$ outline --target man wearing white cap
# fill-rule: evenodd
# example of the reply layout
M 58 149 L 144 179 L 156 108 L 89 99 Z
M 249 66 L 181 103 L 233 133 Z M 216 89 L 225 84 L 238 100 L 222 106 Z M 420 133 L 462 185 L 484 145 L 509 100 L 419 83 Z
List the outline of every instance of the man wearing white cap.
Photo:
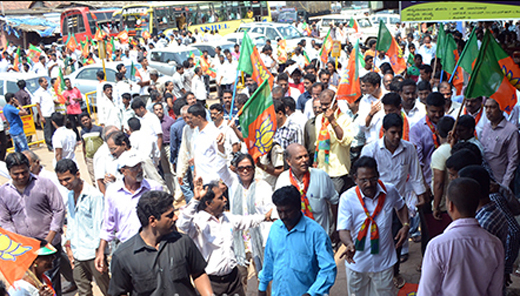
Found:
M 105 199 L 104 218 L 100 233 L 100 242 L 95 261 L 95 266 L 97 270 L 101 272 L 105 271 L 107 267 L 105 263 L 105 250 L 109 242 L 117 238 L 120 242 L 124 242 L 136 234 L 141 226 L 140 222 L 137 216 L 135 209 L 142 194 L 151 190 L 157 190 L 162 191 L 163 187 L 158 183 L 152 180 L 145 179 L 142 167 L 143 159 L 135 150 L 127 150 L 120 155 L 117 161 L 117 169 L 123 176 L 122 180 L 117 180 L 106 189 Z

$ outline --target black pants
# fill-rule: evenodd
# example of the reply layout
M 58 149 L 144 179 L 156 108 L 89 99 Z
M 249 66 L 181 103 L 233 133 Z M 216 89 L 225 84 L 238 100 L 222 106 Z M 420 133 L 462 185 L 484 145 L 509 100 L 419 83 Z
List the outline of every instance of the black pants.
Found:
M 395 209 L 394 209 L 392 217 L 392 234 L 394 238 L 396 237 L 399 231 L 402 227 L 402 225 L 396 213 Z M 394 277 L 400 274 L 400 258 L 401 254 L 402 246 L 396 249 L 397 258 L 397 262 L 394 266 Z M 394 240 L 394 244 L 397 244 L 397 240 Z
M 53 262 L 53 268 L 44 273 L 50 278 L 50 279 L 57 296 L 61 296 L 62 295 L 60 270 L 61 261 L 62 258 L 61 253 L 63 252 L 61 244 L 57 244 L 59 245 L 54 245 L 57 251 L 55 258 Z M 56 234 L 59 235 L 61 234 Z
M 79 115 L 73 114 L 67 114 L 68 121 L 70 125 L 70 128 L 75 132 L 76 136 L 76 141 L 80 141 L 81 139 L 80 134 L 77 128 L 80 124 L 79 119 Z
M 5 131 L 0 131 L 0 161 L 4 161 L 5 160 L 7 145 L 7 137 Z
M 44 132 L 44 138 L 48 149 L 52 151 L 53 150 L 52 141 L 52 137 L 55 130 L 54 126 L 52 123 L 51 117 L 45 117 Z
M 202 76 L 205 84 L 206 90 L 209 95 L 210 91 L 210 76 L 208 75 L 204 75 Z
M 426 248 L 427 245 L 431 238 L 430 239 L 428 228 L 425 217 L 425 214 L 432 214 L 431 204 L 428 203 L 423 206 L 419 208 L 420 225 L 421 229 L 421 254 L 424 256 Z
M 217 276 L 209 275 L 209 277 L 214 294 L 218 296 L 224 295 L 233 296 L 246 296 L 241 282 L 241 277 L 237 267 L 235 267 L 231 273 L 227 275 L 223 276 Z

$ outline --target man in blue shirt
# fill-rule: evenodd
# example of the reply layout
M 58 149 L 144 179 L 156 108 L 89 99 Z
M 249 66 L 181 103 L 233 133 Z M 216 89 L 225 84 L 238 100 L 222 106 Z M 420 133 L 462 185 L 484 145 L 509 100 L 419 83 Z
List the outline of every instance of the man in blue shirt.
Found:
M 259 275 L 259 296 L 264 296 L 269 282 L 273 279 L 273 286 L 272 295 L 327 295 L 335 280 L 337 271 L 330 240 L 324 229 L 315 221 L 302 214 L 301 209 L 301 193 L 293 186 L 286 186 L 275 191 L 272 198 L 279 214 L 280 220 L 275 221 L 272 226 L 266 244 L 263 267 Z
M 5 106 L 3 110 L 10 127 L 9 132 L 13 141 L 15 148 L 15 152 L 22 152 L 26 150 L 29 150 L 26 137 L 23 128 L 23 123 L 20 117 L 28 114 L 26 110 L 21 108 L 21 106 L 15 97 L 13 93 L 6 93 L 5 98 L 7 104 Z

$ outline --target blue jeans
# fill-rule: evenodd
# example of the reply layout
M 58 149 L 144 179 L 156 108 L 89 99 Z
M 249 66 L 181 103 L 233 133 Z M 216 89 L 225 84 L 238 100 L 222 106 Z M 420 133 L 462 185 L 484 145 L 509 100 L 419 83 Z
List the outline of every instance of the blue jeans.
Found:
M 183 185 L 180 185 L 180 188 L 185 198 L 185 201 L 187 205 L 192 198 L 193 198 L 194 194 L 191 187 L 192 183 L 192 174 L 191 170 L 188 170 L 188 171 L 183 178 Z
M 11 135 L 12 141 L 13 139 L 14 147 L 16 152 L 22 152 L 29 149 L 27 141 L 27 139 L 24 132 L 21 133 L 17 135 Z

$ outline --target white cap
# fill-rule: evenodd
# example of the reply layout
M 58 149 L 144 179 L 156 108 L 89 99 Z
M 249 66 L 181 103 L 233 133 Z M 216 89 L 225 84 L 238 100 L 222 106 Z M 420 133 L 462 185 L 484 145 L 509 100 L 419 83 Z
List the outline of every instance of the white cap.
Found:
M 121 154 L 117 161 L 117 166 L 118 172 L 121 168 L 126 167 L 134 167 L 138 164 L 143 162 L 143 158 L 139 155 L 135 149 L 131 149 L 131 150 L 126 151 Z

